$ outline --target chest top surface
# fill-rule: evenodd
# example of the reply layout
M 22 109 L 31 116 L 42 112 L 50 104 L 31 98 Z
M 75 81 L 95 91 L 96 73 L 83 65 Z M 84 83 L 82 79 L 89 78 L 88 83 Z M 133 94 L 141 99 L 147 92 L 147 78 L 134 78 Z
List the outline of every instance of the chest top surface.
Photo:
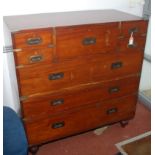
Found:
M 90 11 L 79 11 L 67 12 L 47 13 L 36 14 L 26 15 L 5 16 L 3 17 L 4 21 L 7 25 L 11 32 L 16 31 L 27 29 L 41 28 L 50 27 L 58 27 L 63 26 L 80 25 L 89 24 L 106 23 L 110 22 L 129 21 L 140 20 L 143 18 L 133 15 L 123 12 L 115 10 L 94 10 Z

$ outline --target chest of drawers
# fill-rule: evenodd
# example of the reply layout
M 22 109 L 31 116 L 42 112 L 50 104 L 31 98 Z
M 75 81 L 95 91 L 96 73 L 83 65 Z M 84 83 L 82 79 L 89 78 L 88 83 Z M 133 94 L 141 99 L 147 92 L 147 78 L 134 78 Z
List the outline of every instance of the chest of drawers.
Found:
M 135 16 L 130 15 L 122 12 L 111 10 L 101 11 L 93 11 L 53 14 L 47 16 L 51 21 L 50 25 L 41 27 L 23 28 L 23 29 L 12 33 L 12 38 L 14 51 L 14 55 L 19 91 L 22 115 L 24 125 L 28 140 L 30 146 L 38 145 L 72 135 L 94 129 L 109 124 L 126 121 L 133 118 L 136 110 L 137 96 L 141 71 L 147 31 L 147 21 Z M 40 18 L 40 23 L 42 22 Z

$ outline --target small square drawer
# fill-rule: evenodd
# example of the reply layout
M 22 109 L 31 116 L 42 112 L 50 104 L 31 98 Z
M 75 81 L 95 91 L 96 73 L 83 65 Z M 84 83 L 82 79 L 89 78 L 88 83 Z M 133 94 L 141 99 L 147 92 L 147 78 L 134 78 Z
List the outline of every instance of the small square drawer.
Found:
M 44 47 L 52 46 L 53 42 L 53 32 L 52 28 L 47 28 L 43 29 L 39 29 L 25 30 L 24 30 L 12 33 L 13 45 L 15 49 L 18 49 L 22 50 L 24 48 L 33 48 L 37 47 L 46 46 Z
M 133 35 L 136 36 L 146 36 L 147 30 L 148 21 L 141 20 L 139 21 L 130 21 L 122 22 L 122 28 L 121 30 L 122 36 L 129 37 L 133 31 Z
M 129 96 L 123 97 L 116 99 L 106 101 L 102 102 L 96 102 L 96 103 L 92 105 L 92 104 L 79 109 L 73 109 L 75 110 L 65 112 L 58 115 L 47 115 L 46 117 L 37 119 L 35 120 L 25 120 L 24 123 L 25 126 L 28 139 L 29 145 L 32 145 L 42 143 L 48 141 L 55 140 L 63 137 L 72 135 L 77 133 L 86 131 L 100 126 L 119 121 L 133 118 L 135 111 L 137 100 L 137 95 L 131 95 Z

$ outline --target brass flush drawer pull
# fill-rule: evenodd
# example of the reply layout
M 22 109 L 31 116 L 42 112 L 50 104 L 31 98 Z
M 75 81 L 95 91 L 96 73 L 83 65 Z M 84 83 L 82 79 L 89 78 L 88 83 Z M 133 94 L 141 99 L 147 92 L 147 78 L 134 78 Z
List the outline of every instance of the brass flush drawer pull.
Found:
M 57 122 L 51 125 L 53 126 L 50 126 L 54 129 L 60 128 L 64 127 L 65 124 L 64 121 L 62 122 Z
M 49 75 L 48 78 L 50 80 L 55 80 L 62 79 L 64 77 L 64 73 L 62 72 L 58 73 L 54 73 Z
M 38 38 L 31 38 L 27 39 L 27 44 L 30 45 L 36 45 L 41 44 L 42 40 L 40 37 L 36 37 Z
M 43 60 L 43 56 L 41 55 L 32 55 L 34 56 L 30 56 L 30 62 L 34 62 L 33 63 L 42 61 Z
M 108 115 L 112 114 L 117 112 L 119 110 L 116 108 L 110 108 L 112 109 L 108 109 L 107 112 Z
M 96 38 L 84 38 L 82 42 L 84 46 L 85 45 L 89 45 L 96 44 Z
M 116 93 L 120 91 L 120 88 L 118 87 L 113 87 L 109 89 L 109 93 L 111 94 L 112 93 Z
M 64 103 L 64 99 L 55 99 L 57 100 L 53 100 L 51 103 L 52 106 L 55 106 L 60 105 Z
M 137 27 L 132 27 L 134 28 L 130 28 L 128 31 L 130 35 L 132 33 L 137 33 L 139 31 Z
M 122 67 L 123 65 L 123 63 L 119 61 L 119 62 L 112 63 L 111 65 L 111 69 L 117 69 Z

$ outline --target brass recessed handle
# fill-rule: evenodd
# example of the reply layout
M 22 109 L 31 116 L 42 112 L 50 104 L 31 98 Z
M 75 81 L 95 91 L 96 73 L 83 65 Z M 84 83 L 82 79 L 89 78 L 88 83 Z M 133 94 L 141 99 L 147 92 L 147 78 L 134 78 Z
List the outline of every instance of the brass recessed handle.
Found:
M 64 77 L 64 73 L 62 72 L 58 73 L 54 73 L 49 75 L 48 78 L 50 80 L 55 80 L 62 79 Z
M 109 115 L 117 112 L 119 110 L 116 108 L 110 108 L 112 109 L 108 109 L 106 113 Z
M 139 32 L 138 28 L 136 27 L 132 27 L 134 28 L 130 28 L 128 31 L 130 35 L 132 32 L 135 33 Z
M 43 60 L 43 56 L 41 55 L 32 55 L 34 56 L 30 56 L 30 62 L 35 63 L 35 62 L 39 62 Z
M 120 61 L 116 62 L 115 62 L 111 64 L 111 69 L 117 69 L 122 67 L 123 65 L 124 64 Z
M 55 129 L 59 128 L 64 127 L 65 123 L 64 121 L 60 122 L 57 122 L 51 125 L 52 128 Z
M 111 87 L 109 90 L 110 95 L 111 93 L 115 93 L 120 91 L 120 88 L 118 87 Z
M 91 45 L 96 44 L 96 38 L 92 37 L 88 38 L 84 38 L 82 42 L 83 44 L 84 45 Z
M 28 45 L 36 45 L 41 44 L 42 40 L 40 37 L 36 37 L 38 38 L 28 38 L 26 42 L 27 42 Z
M 64 99 L 56 99 L 52 101 L 51 100 L 51 105 L 54 106 L 60 105 L 64 103 Z

